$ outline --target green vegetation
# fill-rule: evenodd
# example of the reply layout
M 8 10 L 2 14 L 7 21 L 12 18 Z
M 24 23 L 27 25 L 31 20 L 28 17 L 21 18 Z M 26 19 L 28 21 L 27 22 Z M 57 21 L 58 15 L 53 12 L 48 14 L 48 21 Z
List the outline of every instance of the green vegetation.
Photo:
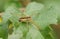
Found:
M 33 0 L 30 2 L 29 3 L 25 8 L 23 5 L 18 1 L 20 0 L 7 0 L 3 1 L 5 0 L 0 0 L 0 11 L 1 13 L 0 14 L 3 13 L 0 17 L 0 39 L 58 39 L 56 33 L 52 27 L 51 24 L 55 24 L 56 25 L 60 23 L 60 1 L 58 0 Z

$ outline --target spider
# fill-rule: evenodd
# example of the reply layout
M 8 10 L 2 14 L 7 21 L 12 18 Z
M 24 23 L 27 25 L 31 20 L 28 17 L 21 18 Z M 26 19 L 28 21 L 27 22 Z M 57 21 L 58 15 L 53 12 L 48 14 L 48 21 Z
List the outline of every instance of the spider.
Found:
M 29 22 L 31 19 L 31 17 L 21 17 L 19 20 L 19 22 Z

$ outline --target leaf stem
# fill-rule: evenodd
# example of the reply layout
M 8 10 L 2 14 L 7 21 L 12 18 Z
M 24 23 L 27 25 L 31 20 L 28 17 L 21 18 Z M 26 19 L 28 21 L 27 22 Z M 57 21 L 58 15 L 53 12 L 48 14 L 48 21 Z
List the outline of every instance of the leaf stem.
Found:
M 38 24 L 32 20 L 30 20 L 30 24 L 31 22 L 37 30 L 41 30 Z

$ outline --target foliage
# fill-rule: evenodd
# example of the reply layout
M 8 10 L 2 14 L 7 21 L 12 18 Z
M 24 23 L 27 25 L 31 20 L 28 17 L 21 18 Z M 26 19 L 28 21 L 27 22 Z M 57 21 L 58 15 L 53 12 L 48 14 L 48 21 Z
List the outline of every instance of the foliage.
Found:
M 55 34 L 53 30 L 50 26 L 50 24 L 57 24 L 59 21 L 60 16 L 59 13 L 60 15 L 59 11 L 60 13 L 59 8 L 59 2 L 55 1 L 51 1 L 53 2 L 49 1 L 47 3 L 47 0 L 45 1 L 40 1 L 40 3 L 36 2 L 32 2 L 28 4 L 24 12 L 21 12 L 18 8 L 18 6 L 17 8 L 15 3 L 10 3 L 12 4 L 8 5 L 7 9 L 6 7 L 5 10 L 1 18 L 2 20 L 2 22 L 0 24 L 0 38 L 7 39 L 55 39 L 58 37 L 55 37 Z M 22 22 L 24 21 L 21 22 L 21 19 L 19 19 L 23 17 L 30 17 L 29 20 L 25 19 L 27 21 Z M 10 32 L 8 31 L 11 31 L 11 35 Z M 24 19 L 23 18 L 23 20 L 24 20 Z M 19 23 L 19 21 L 20 21 L 20 22 Z M 9 29 L 10 29 L 11 30 L 9 30 Z M 13 30 L 13 31 L 12 32 L 12 30 Z

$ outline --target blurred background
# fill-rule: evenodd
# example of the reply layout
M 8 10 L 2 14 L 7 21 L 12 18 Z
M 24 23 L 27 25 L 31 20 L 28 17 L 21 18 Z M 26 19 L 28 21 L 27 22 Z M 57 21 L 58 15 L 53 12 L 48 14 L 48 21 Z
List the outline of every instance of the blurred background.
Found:
M 5 10 L 11 3 L 15 3 L 16 7 L 18 7 L 18 8 L 25 8 L 30 2 L 34 1 L 45 4 L 46 6 L 49 7 L 50 4 L 52 4 L 54 1 L 55 3 L 60 4 L 59 2 L 60 2 L 60 0 L 0 0 L 0 13 L 4 12 Z M 57 37 L 60 39 L 60 22 L 58 21 L 58 24 L 51 24 L 52 27 L 56 33 Z M 59 20 L 59 19 L 58 19 Z

